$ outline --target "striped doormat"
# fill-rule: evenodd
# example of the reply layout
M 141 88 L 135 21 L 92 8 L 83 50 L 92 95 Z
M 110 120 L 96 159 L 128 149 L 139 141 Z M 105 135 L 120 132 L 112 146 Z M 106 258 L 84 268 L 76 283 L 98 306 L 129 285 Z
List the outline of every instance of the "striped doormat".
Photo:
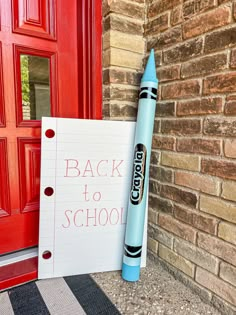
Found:
M 80 315 L 84 314 L 95 315 L 99 314 L 110 315 L 118 315 L 120 313 L 115 306 L 89 275 L 80 275 L 61 278 L 42 280 L 25 284 L 21 286 L 13 288 L 0 294 L 0 315 L 36 315 L 40 314 L 63 315 Z

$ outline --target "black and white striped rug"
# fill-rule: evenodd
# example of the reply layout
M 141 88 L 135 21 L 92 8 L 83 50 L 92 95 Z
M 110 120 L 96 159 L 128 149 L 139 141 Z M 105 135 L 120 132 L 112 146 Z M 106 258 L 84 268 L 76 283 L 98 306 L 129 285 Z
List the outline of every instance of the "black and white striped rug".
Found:
M 36 315 L 40 314 L 63 315 L 80 315 L 84 314 L 93 315 L 101 314 L 108 315 L 118 315 L 120 313 L 115 306 L 89 275 L 82 275 L 78 276 L 72 276 L 68 277 L 35 281 L 37 282 L 31 282 L 21 286 L 13 288 L 0 294 L 0 315 Z

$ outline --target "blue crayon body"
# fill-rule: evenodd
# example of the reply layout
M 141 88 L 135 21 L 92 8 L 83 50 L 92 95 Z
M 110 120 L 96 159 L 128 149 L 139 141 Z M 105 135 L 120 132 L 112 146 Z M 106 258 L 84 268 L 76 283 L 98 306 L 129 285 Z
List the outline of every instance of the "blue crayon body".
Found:
M 125 242 L 122 269 L 122 278 L 127 281 L 135 281 L 139 280 L 142 248 L 146 205 L 148 187 L 149 171 L 150 160 L 153 129 L 155 116 L 158 82 L 156 74 L 154 51 L 152 49 L 141 82 L 141 88 L 139 96 L 138 112 L 135 135 L 134 146 L 134 161 L 130 195 L 128 207 L 127 221 L 125 237 Z

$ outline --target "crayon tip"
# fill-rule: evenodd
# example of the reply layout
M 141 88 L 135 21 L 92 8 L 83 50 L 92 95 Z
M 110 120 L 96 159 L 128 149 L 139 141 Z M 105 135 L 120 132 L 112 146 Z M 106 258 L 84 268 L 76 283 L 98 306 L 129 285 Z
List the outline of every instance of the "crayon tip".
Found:
M 143 82 L 146 81 L 158 82 L 156 75 L 156 69 L 155 60 L 154 49 L 152 49 L 150 53 L 149 58 L 147 62 L 146 67 L 144 71 L 144 73 L 141 81 Z

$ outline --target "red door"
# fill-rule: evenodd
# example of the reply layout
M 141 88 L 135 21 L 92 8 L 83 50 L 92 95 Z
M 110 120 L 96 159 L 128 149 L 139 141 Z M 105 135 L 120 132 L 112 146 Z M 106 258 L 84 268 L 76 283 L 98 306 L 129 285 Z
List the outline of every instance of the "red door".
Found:
M 0 255 L 33 246 L 38 245 L 40 165 L 40 148 L 41 116 L 93 118 L 101 118 L 101 87 L 100 38 L 101 34 L 100 19 L 100 10 L 94 10 L 102 5 L 100 1 L 93 0 L 0 0 Z M 96 28 L 97 32 L 92 33 Z M 96 73 L 95 77 L 91 76 Z

